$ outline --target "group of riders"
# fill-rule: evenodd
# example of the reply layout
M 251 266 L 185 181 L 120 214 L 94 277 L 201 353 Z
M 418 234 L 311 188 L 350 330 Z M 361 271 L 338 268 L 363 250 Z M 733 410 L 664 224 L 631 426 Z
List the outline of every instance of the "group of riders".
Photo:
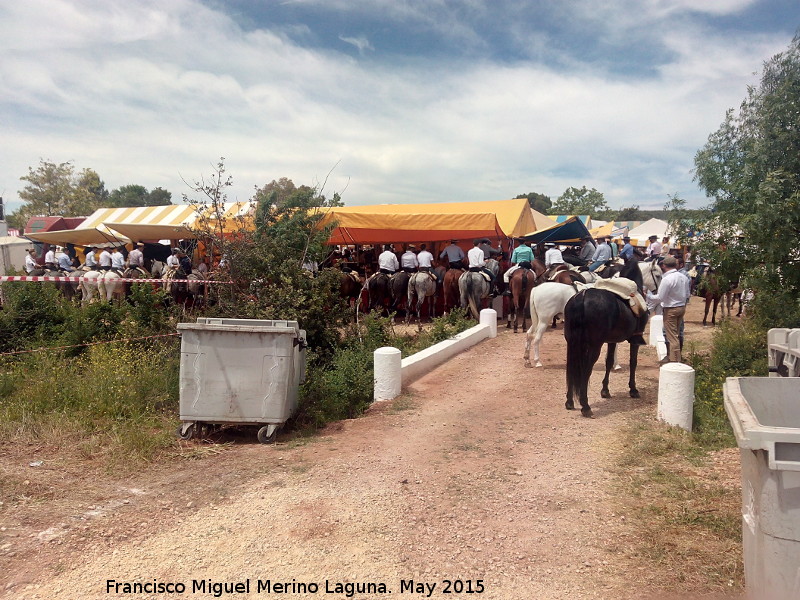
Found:
M 151 276 L 153 260 L 145 257 L 145 243 L 137 242 L 131 251 L 127 252 L 124 246 L 119 246 L 100 248 L 86 247 L 84 251 L 84 261 L 81 262 L 74 247 L 50 246 L 41 262 L 37 261 L 35 248 L 30 248 L 25 260 L 24 269 L 28 275 L 44 274 L 49 275 L 72 276 L 90 271 L 113 272 L 122 277 L 134 277 L 139 278 Z M 202 262 L 193 270 L 192 261 L 184 250 L 177 248 L 172 248 L 166 259 L 164 273 L 175 279 L 186 279 L 193 271 L 202 273 L 206 265 Z
M 631 239 L 626 236 L 619 242 L 603 237 L 594 238 L 587 235 L 580 241 L 580 246 L 561 249 L 559 244 L 548 242 L 537 244 L 534 248 L 524 239 L 517 240 L 516 246 L 510 256 L 499 247 L 493 247 L 487 238 L 473 240 L 473 247 L 466 253 L 459 245 L 459 240 L 454 239 L 440 251 L 438 264 L 426 244 L 421 244 L 418 250 L 415 244 L 405 245 L 402 252 L 395 252 L 393 245 L 387 243 L 372 264 L 361 260 L 356 262 L 351 250 L 345 248 L 334 253 L 332 264 L 349 273 L 356 273 L 359 265 L 368 279 L 378 276 L 392 277 L 395 273 L 427 272 L 441 284 L 445 270 L 453 269 L 482 273 L 491 284 L 491 296 L 510 294 L 508 284 L 514 272 L 520 269 L 531 269 L 534 259 L 542 260 L 547 270 L 540 280 L 546 280 L 559 270 L 587 271 L 598 274 L 605 268 L 635 257 L 639 261 L 660 261 L 675 250 L 670 246 L 668 237 L 659 242 L 657 235 L 650 236 L 647 246 L 642 249 L 631 244 Z M 691 255 L 689 251 L 685 254 L 686 268 L 692 269 Z M 499 268 L 489 269 L 490 261 L 497 261 Z M 698 265 L 698 271 L 702 271 L 703 265 Z

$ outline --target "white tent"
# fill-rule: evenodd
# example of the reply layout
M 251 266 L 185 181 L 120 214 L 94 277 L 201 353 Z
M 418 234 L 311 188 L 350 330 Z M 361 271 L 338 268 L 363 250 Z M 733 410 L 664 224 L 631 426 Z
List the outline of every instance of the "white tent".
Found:
M 4 236 L 0 238 L 0 275 L 7 275 L 12 268 L 20 272 L 23 270 L 27 249 L 33 247 L 33 244 L 28 240 L 24 238 L 13 236 Z
M 628 235 L 632 241 L 637 240 L 639 246 L 646 245 L 649 237 L 653 235 L 657 236 L 659 240 L 669 235 L 669 224 L 665 221 L 653 218 L 628 231 Z

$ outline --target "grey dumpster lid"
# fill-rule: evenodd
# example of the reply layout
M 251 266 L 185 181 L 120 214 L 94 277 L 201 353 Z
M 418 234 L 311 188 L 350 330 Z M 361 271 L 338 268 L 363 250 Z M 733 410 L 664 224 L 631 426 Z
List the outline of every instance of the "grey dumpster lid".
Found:
M 740 448 L 767 451 L 769 455 L 769 465 L 771 469 L 800 471 L 800 382 L 799 378 L 742 377 L 727 379 L 723 387 L 725 408 Z
M 176 328 L 180 331 L 209 331 L 235 333 L 263 333 L 287 335 L 291 335 L 304 341 L 307 333 L 299 327 L 298 321 L 288 320 L 267 320 L 199 317 L 196 323 L 179 323 Z

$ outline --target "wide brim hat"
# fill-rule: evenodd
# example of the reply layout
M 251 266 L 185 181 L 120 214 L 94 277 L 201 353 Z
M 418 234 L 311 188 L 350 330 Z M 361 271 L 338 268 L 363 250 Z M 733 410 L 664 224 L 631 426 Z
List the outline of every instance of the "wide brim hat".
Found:
M 658 238 L 658 236 L 654 234 L 654 235 L 649 236 L 648 239 L 653 240 L 657 240 Z

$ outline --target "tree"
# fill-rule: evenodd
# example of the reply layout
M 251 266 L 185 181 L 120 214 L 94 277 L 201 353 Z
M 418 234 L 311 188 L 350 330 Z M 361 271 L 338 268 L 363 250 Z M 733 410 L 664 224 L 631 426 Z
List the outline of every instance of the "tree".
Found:
M 83 169 L 77 176 L 72 162 L 66 162 L 58 164 L 41 159 L 37 169 L 29 168 L 29 173 L 19 179 L 28 183 L 18 195 L 24 202 L 23 206 L 10 215 L 9 222 L 16 227 L 23 228 L 31 216 L 84 216 L 103 206 L 109 196 L 104 184 L 97 173 L 90 169 Z
M 800 245 L 800 34 L 796 34 L 786 51 L 765 62 L 760 84 L 750 88 L 738 111 L 729 110 L 719 129 L 710 135 L 708 141 L 695 155 L 695 180 L 712 200 L 713 220 L 701 237 L 701 247 L 712 264 L 723 263 L 731 253 L 730 242 L 743 246 L 742 254 L 748 259 L 742 266 L 745 285 L 755 290 L 754 307 L 757 318 L 773 327 L 800 327 L 800 256 L 797 249 Z
M 542 213 L 547 214 L 553 205 L 550 197 L 540 193 L 530 192 L 531 193 L 517 195 L 515 199 L 527 198 L 529 204 L 532 209 Z
M 599 213 L 610 211 L 603 194 L 594 188 L 590 190 L 583 186 L 581 188 L 569 187 L 556 201 L 553 206 L 551 212 L 555 214 L 599 216 Z
M 615 215 L 613 220 L 620 221 L 634 221 L 643 219 L 643 215 L 640 209 L 639 205 L 634 205 L 630 207 L 624 207 L 618 210 Z
M 113 207 L 127 207 L 150 206 L 171 205 L 171 193 L 159 187 L 149 192 L 144 186 L 133 184 L 129 184 L 116 189 L 111 192 L 108 202 L 108 206 Z

